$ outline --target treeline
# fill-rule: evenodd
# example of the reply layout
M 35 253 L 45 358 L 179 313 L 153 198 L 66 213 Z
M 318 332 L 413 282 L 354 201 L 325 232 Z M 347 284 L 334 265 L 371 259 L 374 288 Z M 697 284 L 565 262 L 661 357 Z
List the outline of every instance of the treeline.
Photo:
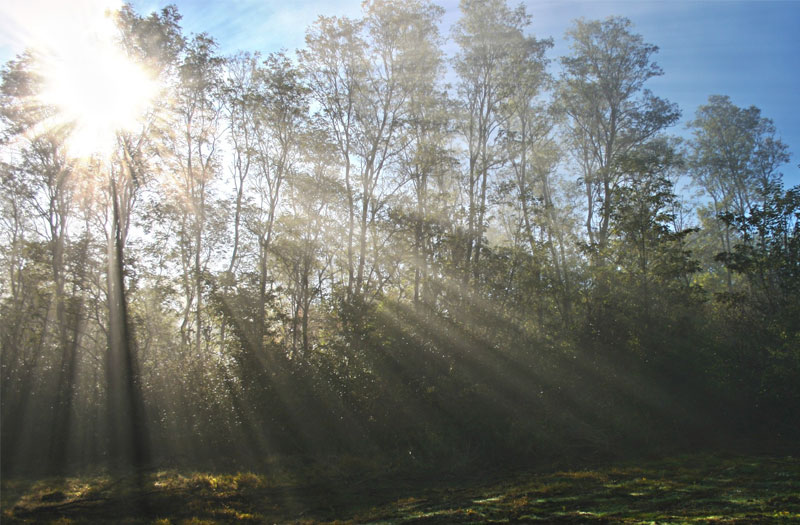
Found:
M 622 18 L 575 22 L 568 34 L 571 53 L 550 63 L 551 40 L 529 36 L 525 7 L 511 8 L 502 0 L 462 1 L 460 19 L 447 35 L 440 32 L 442 8 L 422 0 L 372 0 L 359 18 L 320 17 L 306 32 L 306 47 L 295 53 L 218 55 L 212 36 L 183 34 L 175 6 L 143 17 L 127 5 L 119 12 L 120 46 L 159 81 L 161 89 L 138 131 L 119 132 L 111 157 L 72 158 L 69 126 L 47 126 L 55 110 L 36 101 L 43 81 L 32 52 L 7 63 L 2 71 L 2 199 L 0 301 L 3 472 L 54 471 L 126 462 L 258 468 L 275 456 L 325 460 L 348 457 L 379 463 L 448 464 L 482 461 L 546 461 L 699 446 L 729 440 L 797 438 L 800 399 L 800 188 L 783 189 L 779 170 L 790 158 L 771 121 L 716 94 L 696 112 L 690 141 L 670 136 L 681 110 L 647 89 L 647 80 L 662 74 L 651 46 Z M 443 53 L 446 36 L 456 45 L 453 57 Z

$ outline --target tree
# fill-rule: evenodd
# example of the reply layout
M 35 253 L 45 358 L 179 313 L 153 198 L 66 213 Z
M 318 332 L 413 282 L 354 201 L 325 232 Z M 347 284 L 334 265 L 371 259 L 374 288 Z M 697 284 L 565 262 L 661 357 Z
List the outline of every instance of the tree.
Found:
M 291 358 L 308 359 L 314 335 L 311 329 L 312 305 L 321 299 L 330 286 L 329 282 L 333 257 L 336 252 L 326 246 L 337 239 L 336 214 L 344 208 L 342 187 L 336 177 L 339 166 L 330 160 L 336 157 L 335 147 L 327 141 L 324 132 L 312 129 L 304 136 L 302 165 L 288 182 L 288 212 L 279 220 L 280 235 L 277 240 L 274 252 L 279 264 L 282 268 L 290 305 L 289 337 Z
M 56 129 L 44 128 L 43 123 L 54 110 L 41 104 L 30 103 L 41 88 L 35 58 L 28 54 L 9 64 L 3 71 L 2 96 L 2 120 L 7 134 L 3 141 L 15 157 L 16 162 L 3 165 L 4 207 L 9 213 L 6 225 L 11 249 L 8 280 L 13 296 L 11 317 L 16 320 L 4 345 L 4 371 L 13 370 L 24 363 L 24 355 L 33 350 L 31 365 L 21 370 L 22 388 L 10 398 L 18 401 L 18 409 L 24 413 L 31 397 L 30 388 L 34 373 L 42 374 L 35 365 L 50 358 L 49 353 L 53 352 L 55 374 L 52 380 L 56 386 L 51 403 L 54 426 L 50 438 L 48 458 L 56 471 L 65 466 L 67 441 L 63 436 L 68 435 L 83 312 L 83 308 L 78 291 L 79 283 L 67 258 L 73 244 L 68 230 L 76 212 L 75 195 L 79 191 L 76 165 L 67 155 L 66 140 L 70 131 L 69 124 Z M 37 294 L 37 288 L 45 292 L 42 298 L 44 310 L 35 314 L 43 316 L 38 345 L 23 337 L 29 328 L 30 320 L 19 315 L 25 312 L 27 294 Z M 40 283 L 28 281 L 23 275 L 26 259 L 36 252 L 31 250 L 37 243 L 41 248 L 40 256 L 48 271 Z M 4 403 L 4 425 L 10 421 L 14 410 Z M 16 378 L 6 377 L 3 394 L 11 394 L 9 388 Z M 18 348 L 23 340 L 31 348 Z M 35 232 L 33 236 L 25 235 L 30 228 Z
M 731 400 L 741 412 L 740 419 L 746 422 L 770 421 L 771 432 L 791 434 L 796 431 L 791 423 L 800 407 L 800 392 L 796 379 L 800 369 L 800 308 L 797 298 L 800 293 L 800 186 L 785 191 L 778 182 L 770 193 L 761 196 L 762 202 L 752 205 L 746 214 L 724 213 L 719 219 L 736 234 L 738 241 L 731 249 L 718 253 L 717 260 L 743 278 L 743 286 L 718 295 L 717 302 L 722 324 L 720 328 L 720 350 L 725 357 L 720 366 L 731 378 Z
M 496 145 L 501 124 L 501 107 L 508 97 L 516 80 L 510 76 L 514 61 L 520 62 L 524 45 L 534 57 L 541 52 L 538 48 L 543 45 L 523 36 L 523 30 L 530 22 L 523 6 L 513 10 L 509 9 L 504 0 L 463 0 L 460 4 L 462 16 L 453 31 L 454 38 L 460 49 L 454 60 L 454 68 L 459 79 L 458 92 L 463 115 L 459 128 L 466 142 L 468 161 L 466 178 L 468 205 L 464 278 L 471 273 L 477 278 L 487 211 L 487 195 L 490 173 L 502 163 L 501 151 Z
M 701 287 L 694 284 L 692 277 L 700 268 L 686 242 L 687 237 L 694 232 L 693 228 L 677 229 L 675 214 L 679 204 L 673 185 L 685 168 L 677 139 L 660 137 L 642 145 L 619 160 L 619 167 L 623 181 L 614 196 L 608 239 L 603 252 L 598 255 L 607 263 L 590 267 L 591 286 L 588 291 L 582 343 L 597 352 L 593 359 L 624 370 L 636 371 L 660 387 L 669 388 L 679 377 L 688 392 L 703 392 L 707 383 L 703 368 L 711 365 L 703 349 L 697 350 L 702 337 L 698 320 L 702 318 L 704 297 Z
M 301 64 L 308 78 L 312 97 L 321 106 L 320 116 L 337 148 L 344 171 L 343 176 L 347 199 L 346 294 L 348 300 L 353 295 L 355 282 L 355 265 L 354 242 L 356 211 L 353 165 L 354 145 L 356 130 L 356 93 L 362 87 L 366 58 L 364 52 L 365 43 L 360 36 L 362 23 L 345 18 L 320 17 L 306 33 L 306 49 L 300 51 Z
M 658 48 L 643 41 L 642 36 L 630 32 L 631 22 L 624 18 L 612 17 L 602 21 L 578 20 L 567 33 L 572 45 L 572 55 L 562 58 L 563 72 L 561 76 L 559 92 L 560 106 L 567 118 L 566 141 L 580 172 L 586 198 L 586 230 L 589 242 L 602 248 L 607 243 L 613 210 L 614 195 L 619 189 L 623 174 L 618 163 L 621 158 L 677 121 L 680 115 L 677 106 L 653 95 L 644 85 L 651 77 L 662 75 L 662 70 L 651 60 Z
M 769 194 L 763 196 L 763 204 L 754 204 L 746 214 L 723 213 L 720 219 L 739 234 L 741 241 L 729 251 L 720 252 L 717 258 L 732 270 L 745 276 L 748 282 L 748 294 L 759 312 L 768 317 L 795 321 L 797 305 L 795 299 L 800 291 L 800 216 L 800 187 L 794 187 L 784 192 L 779 182 Z
M 387 202 L 401 184 L 396 179 L 392 185 L 384 176 L 405 145 L 405 129 L 410 91 L 420 88 L 413 83 L 416 60 L 422 60 L 423 68 L 431 56 L 436 36 L 436 22 L 441 13 L 440 9 L 426 2 L 398 2 L 381 0 L 365 4 L 365 19 L 357 21 L 321 17 L 306 38 L 308 49 L 302 53 L 304 66 L 309 75 L 313 95 L 323 108 L 322 115 L 342 157 L 345 187 L 348 194 L 347 299 L 365 297 L 373 279 L 384 280 L 380 275 L 389 269 L 380 269 L 380 258 L 377 250 L 383 243 L 378 226 L 379 219 L 386 210 Z
M 268 272 L 268 259 L 271 255 L 275 223 L 279 212 L 283 187 L 287 179 L 294 175 L 299 157 L 300 144 L 307 121 L 308 105 L 308 92 L 299 69 L 295 68 L 283 53 L 276 53 L 269 56 L 257 73 L 262 103 L 256 115 L 255 156 L 257 202 L 249 221 L 249 229 L 256 237 L 258 248 L 257 262 L 258 282 L 256 339 L 258 348 L 262 346 L 267 331 L 266 322 L 270 276 Z
M 662 293 L 670 285 L 686 288 L 689 284 L 688 276 L 695 271 L 696 267 L 680 240 L 692 230 L 673 230 L 676 199 L 673 181 L 682 168 L 683 160 L 677 149 L 676 141 L 663 138 L 649 142 L 622 159 L 621 167 L 629 181 L 617 194 L 612 219 L 617 264 L 623 267 L 636 285 L 637 297 L 636 309 L 640 311 L 645 319 L 649 319 L 651 304 L 659 302 L 653 296 L 655 289 Z M 647 332 L 647 322 L 643 329 Z
M 411 229 L 412 235 L 413 300 L 416 305 L 424 300 L 429 303 L 433 300 L 429 277 L 432 256 L 430 243 L 432 222 L 437 215 L 436 188 L 442 186 L 442 182 L 452 168 L 453 156 L 447 145 L 452 120 L 448 112 L 451 104 L 441 86 L 444 70 L 444 62 L 440 48 L 441 40 L 437 26 L 431 22 L 441 17 L 442 10 L 428 5 L 428 13 L 417 6 L 417 16 L 429 16 L 428 20 L 415 19 L 402 44 L 408 48 L 408 56 L 401 71 L 401 80 L 407 93 L 403 133 L 404 146 L 399 153 L 397 168 L 401 180 L 410 182 L 411 189 L 409 209 L 403 210 L 405 226 Z M 402 18 L 394 23 L 403 23 Z
M 711 199 L 709 213 L 709 229 L 714 229 L 719 242 L 717 251 L 732 252 L 737 241 L 734 230 L 723 221 L 715 220 L 719 214 L 747 215 L 756 206 L 763 207 L 780 183 L 779 167 L 789 161 L 788 147 L 778 139 L 776 130 L 771 120 L 761 116 L 760 110 L 753 106 L 746 108 L 736 107 L 727 96 L 711 95 L 708 105 L 699 106 L 694 120 L 689 123 L 689 128 L 693 130 L 693 138 L 690 143 L 691 157 L 691 174 L 694 181 Z M 733 286 L 731 270 L 727 270 L 727 285 L 729 292 Z
M 167 136 L 171 157 L 173 179 L 162 185 L 171 198 L 168 206 L 173 207 L 177 223 L 177 248 L 182 271 L 181 284 L 184 293 L 181 332 L 186 346 L 191 344 L 198 353 L 202 351 L 204 281 L 213 246 L 206 246 L 206 229 L 212 207 L 211 194 L 213 180 L 218 175 L 220 138 L 222 133 L 221 58 L 215 54 L 216 42 L 206 34 L 199 34 L 187 43 L 182 51 L 175 81 L 175 98 L 172 108 L 175 129 Z
M 558 217 L 555 201 L 553 176 L 560 159 L 561 152 L 552 135 L 555 122 L 550 108 L 541 97 L 553 81 L 546 71 L 548 63 L 544 53 L 552 46 L 552 41 L 526 37 L 522 43 L 514 48 L 504 75 L 517 81 L 509 89 L 508 97 L 501 105 L 502 142 L 510 167 L 511 183 L 517 198 L 523 236 L 531 254 L 542 268 L 539 274 L 553 272 L 551 279 L 557 289 L 557 304 L 563 320 L 567 323 L 570 316 L 569 279 L 566 260 L 563 217 Z M 546 251 L 550 255 L 549 261 L 542 260 L 542 254 Z M 537 236 L 537 227 L 541 230 Z
M 235 205 L 233 217 L 233 234 L 231 255 L 228 267 L 229 276 L 232 277 L 238 265 L 240 254 L 240 243 L 243 208 L 245 201 L 245 188 L 255 170 L 257 156 L 258 112 L 265 103 L 261 87 L 259 69 L 260 54 L 240 54 L 228 59 L 225 63 L 225 83 L 223 89 L 225 100 L 224 106 L 229 127 L 228 138 L 230 142 L 232 158 L 230 169 L 235 192 Z
M 108 349 L 105 360 L 107 420 L 110 440 L 109 451 L 113 464 L 141 468 L 150 458 L 150 439 L 145 410 L 139 358 L 129 307 L 125 249 L 132 226 L 134 206 L 151 173 L 155 151 L 153 140 L 157 134 L 155 123 L 160 118 L 159 107 L 155 107 L 145 116 L 138 132 L 116 131 L 116 148 L 108 162 L 100 161 L 92 165 L 95 171 L 107 170 L 107 180 L 102 185 L 106 198 L 106 216 L 103 221 L 107 243 L 107 270 L 106 274 L 108 314 L 106 330 Z M 127 7 L 120 12 L 118 20 L 119 43 L 129 59 L 149 67 L 152 74 L 162 78 L 169 74 L 178 49 L 183 43 L 178 24 L 180 17 L 174 7 L 168 7 L 143 19 Z

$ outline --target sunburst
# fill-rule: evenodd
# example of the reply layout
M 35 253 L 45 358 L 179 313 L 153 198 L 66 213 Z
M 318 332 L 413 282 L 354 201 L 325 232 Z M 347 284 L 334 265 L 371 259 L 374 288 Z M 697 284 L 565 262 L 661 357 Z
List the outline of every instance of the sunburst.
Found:
M 92 11 L 82 10 L 75 14 L 81 20 L 67 20 L 60 30 L 47 34 L 39 34 L 33 47 L 39 60 L 38 72 L 43 80 L 42 89 L 38 96 L 39 101 L 56 109 L 52 124 L 72 126 L 66 145 L 71 156 L 81 158 L 92 156 L 108 157 L 115 147 L 117 132 L 132 130 L 141 125 L 142 116 L 146 113 L 157 91 L 157 83 L 147 71 L 128 56 L 119 45 L 118 30 L 115 19 L 115 11 L 106 7 L 98 12 L 99 4 Z

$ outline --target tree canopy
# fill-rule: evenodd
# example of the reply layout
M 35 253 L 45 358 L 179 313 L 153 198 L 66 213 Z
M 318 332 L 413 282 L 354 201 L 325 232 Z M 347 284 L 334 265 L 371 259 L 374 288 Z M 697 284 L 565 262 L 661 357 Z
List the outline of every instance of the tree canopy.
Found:
M 570 54 L 551 58 L 552 39 L 529 33 L 530 15 L 499 0 L 462 0 L 448 56 L 441 8 L 429 1 L 370 0 L 359 18 L 321 16 L 306 32 L 306 46 L 297 52 L 219 54 L 212 34 L 185 35 L 175 6 L 144 16 L 125 5 L 116 16 L 117 42 L 124 56 L 156 81 L 159 89 L 135 127 L 116 131 L 110 155 L 79 155 L 69 145 L 76 123 L 58 120 L 59 109 L 38 96 L 46 79 L 37 55 L 29 52 L 4 65 L 0 90 L 2 217 L 0 224 L 0 347 L 3 472 L 66 471 L 85 465 L 143 465 L 174 460 L 186 465 L 265 465 L 271 454 L 323 460 L 334 455 L 381 461 L 447 463 L 576 457 L 776 436 L 796 439 L 800 402 L 800 188 L 783 188 L 780 170 L 791 158 L 771 119 L 717 94 L 697 110 L 686 141 L 670 134 L 682 110 L 650 91 L 648 81 L 661 74 L 657 52 L 627 19 L 577 20 L 568 32 Z

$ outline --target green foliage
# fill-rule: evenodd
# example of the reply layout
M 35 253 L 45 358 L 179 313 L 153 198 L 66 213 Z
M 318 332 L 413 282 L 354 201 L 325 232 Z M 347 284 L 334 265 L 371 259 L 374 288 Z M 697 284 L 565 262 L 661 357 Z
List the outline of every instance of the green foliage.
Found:
M 765 198 L 763 208 L 755 205 L 747 215 L 724 214 L 720 217 L 723 222 L 739 234 L 741 241 L 730 251 L 720 253 L 717 257 L 725 266 L 743 277 L 747 285 L 742 290 L 720 294 L 722 322 L 733 338 L 726 342 L 730 351 L 728 365 L 750 380 L 745 388 L 747 398 L 741 401 L 778 420 L 779 432 L 795 433 L 791 424 L 784 424 L 784 419 L 800 405 L 800 391 L 794 379 L 799 372 L 800 352 L 797 342 L 800 335 L 800 307 L 797 298 L 800 293 L 800 188 L 796 187 L 783 192 L 778 188 Z

